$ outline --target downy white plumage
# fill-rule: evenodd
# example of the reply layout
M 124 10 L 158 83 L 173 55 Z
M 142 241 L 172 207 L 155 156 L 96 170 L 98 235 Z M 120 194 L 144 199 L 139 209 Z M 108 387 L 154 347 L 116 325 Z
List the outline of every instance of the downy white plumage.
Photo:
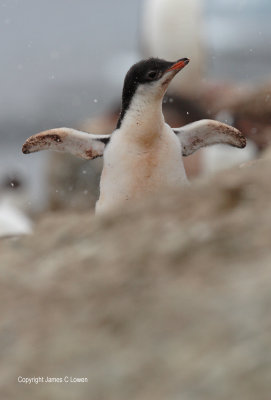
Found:
M 155 193 L 170 187 L 180 187 L 188 182 L 182 160 L 182 156 L 188 156 L 202 147 L 218 143 L 222 143 L 241 148 L 245 147 L 246 140 L 237 129 L 217 121 L 209 120 L 198 121 L 180 128 L 172 128 L 165 122 L 162 110 L 162 103 L 164 95 L 170 82 L 176 74 L 189 63 L 189 59 L 183 58 L 174 63 L 155 58 L 139 62 L 131 67 L 125 78 L 122 96 L 122 109 L 116 129 L 111 135 L 95 135 L 68 128 L 57 128 L 42 132 L 30 137 L 23 145 L 23 153 L 29 153 L 47 149 L 69 152 L 77 156 L 88 159 L 104 156 L 104 164 L 100 184 L 100 196 L 96 206 L 96 212 L 105 212 L 121 206 L 128 201 L 132 201 L 142 198 L 148 194 Z

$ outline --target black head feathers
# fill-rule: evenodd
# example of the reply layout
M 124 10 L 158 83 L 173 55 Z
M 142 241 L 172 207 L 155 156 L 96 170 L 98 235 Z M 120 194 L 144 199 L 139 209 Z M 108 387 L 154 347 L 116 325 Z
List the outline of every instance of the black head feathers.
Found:
M 175 62 L 169 62 L 162 59 L 154 58 L 149 59 L 140 61 L 132 66 L 127 73 L 124 82 L 123 90 L 122 95 L 122 107 L 120 117 L 117 124 L 117 130 L 120 126 L 126 111 L 129 107 L 131 100 L 139 84 L 144 84 L 159 80 L 163 75 Z

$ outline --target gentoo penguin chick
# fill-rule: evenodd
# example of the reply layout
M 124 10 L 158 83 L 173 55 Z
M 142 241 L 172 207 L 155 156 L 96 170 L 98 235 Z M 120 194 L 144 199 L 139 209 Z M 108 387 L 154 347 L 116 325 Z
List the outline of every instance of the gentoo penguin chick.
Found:
M 45 149 L 69 152 L 86 160 L 104 155 L 104 164 L 100 184 L 100 196 L 96 206 L 96 211 L 100 213 L 120 207 L 128 201 L 132 201 L 143 198 L 148 194 L 156 193 L 169 187 L 180 187 L 188 182 L 181 157 L 190 155 L 201 147 L 219 143 L 223 143 L 242 148 L 246 146 L 246 141 L 239 131 L 232 127 L 213 120 L 201 120 L 182 127 L 173 129 L 165 122 L 162 110 L 162 101 L 169 84 L 176 74 L 190 62 L 186 57 L 175 62 L 170 62 L 160 59 L 152 58 L 139 62 L 131 67 L 125 78 L 122 96 L 122 107 L 116 130 L 110 135 L 95 135 L 68 128 L 57 128 L 42 132 L 30 137 L 24 144 L 22 150 L 25 154 Z

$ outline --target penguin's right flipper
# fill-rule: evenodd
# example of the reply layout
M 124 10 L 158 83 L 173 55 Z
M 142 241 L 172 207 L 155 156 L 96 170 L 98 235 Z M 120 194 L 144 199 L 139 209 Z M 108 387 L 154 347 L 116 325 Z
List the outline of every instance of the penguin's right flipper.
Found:
M 246 138 L 235 128 L 229 125 L 222 123 L 218 121 L 205 119 L 206 120 L 201 120 L 191 123 L 179 128 L 174 128 L 173 130 L 178 137 L 182 145 L 183 156 L 188 156 L 203 147 L 212 145 L 217 144 L 225 144 L 240 148 L 244 148 L 246 145 Z
M 47 149 L 57 151 L 70 153 L 78 157 L 85 159 L 91 159 L 102 156 L 106 145 L 109 141 L 111 135 L 95 135 L 69 128 L 57 128 L 38 133 L 28 138 L 22 148 L 22 153 L 27 154 Z

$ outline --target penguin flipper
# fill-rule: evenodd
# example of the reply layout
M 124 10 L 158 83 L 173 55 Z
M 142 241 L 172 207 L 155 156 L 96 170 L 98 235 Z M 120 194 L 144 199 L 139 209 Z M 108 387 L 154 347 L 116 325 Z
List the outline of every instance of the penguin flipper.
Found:
M 205 119 L 191 123 L 182 127 L 173 129 L 177 135 L 182 145 L 182 152 L 183 156 L 188 156 L 203 147 L 216 144 L 227 144 L 235 147 L 242 148 L 246 147 L 246 138 L 235 128 L 226 124 L 213 120 L 209 120 Z
M 102 156 L 106 145 L 109 141 L 111 135 L 96 135 L 83 132 L 70 128 L 63 127 L 44 131 L 29 137 L 23 145 L 22 150 L 23 154 L 27 154 L 47 149 L 57 151 L 70 153 L 78 157 L 85 159 L 91 159 Z

